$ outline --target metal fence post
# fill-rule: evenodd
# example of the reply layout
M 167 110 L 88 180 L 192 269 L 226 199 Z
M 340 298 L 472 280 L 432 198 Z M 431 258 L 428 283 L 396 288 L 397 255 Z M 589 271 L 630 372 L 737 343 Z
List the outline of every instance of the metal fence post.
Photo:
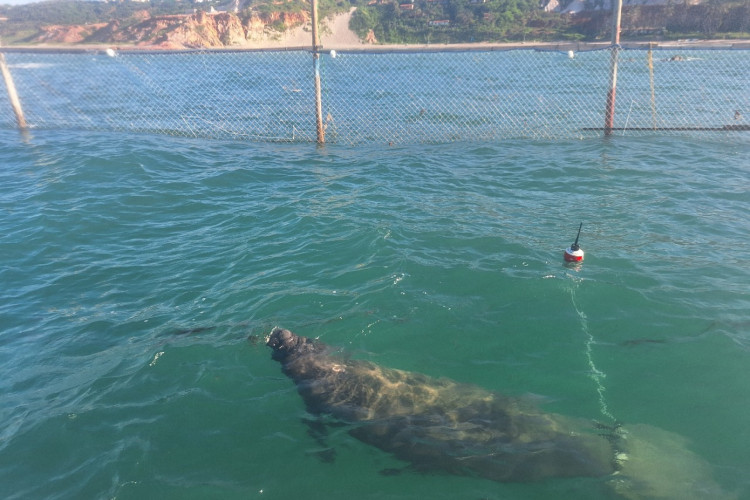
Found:
M 320 68 L 320 45 L 318 31 L 318 0 L 312 0 L 312 12 L 311 16 L 312 32 L 313 55 L 314 71 L 315 89 L 317 142 L 320 146 L 325 143 L 325 131 L 323 123 L 322 112 L 321 87 Z
M 654 67 L 653 64 L 653 42 L 650 42 L 647 57 L 648 59 L 649 77 L 651 100 L 652 124 L 653 129 L 656 130 L 657 126 L 656 104 L 655 99 Z
M 8 94 L 10 103 L 14 111 L 19 129 L 23 130 L 27 129 L 27 125 L 16 89 L 9 69 L 7 65 L 4 52 L 0 52 L 0 67 Z
M 607 96 L 607 100 L 605 114 L 605 124 L 604 131 L 606 136 L 611 135 L 614 121 L 615 103 L 617 80 L 618 58 L 620 47 L 620 32 L 622 5 L 622 0 L 616 0 L 613 4 L 613 11 L 612 40 L 610 64 L 610 85 Z

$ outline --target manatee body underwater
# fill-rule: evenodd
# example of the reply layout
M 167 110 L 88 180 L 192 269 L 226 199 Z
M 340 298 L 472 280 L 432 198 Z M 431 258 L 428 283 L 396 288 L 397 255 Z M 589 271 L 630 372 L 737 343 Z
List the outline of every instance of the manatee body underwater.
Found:
M 623 429 L 598 426 L 592 421 L 544 412 L 523 400 L 443 378 L 437 379 L 423 374 L 382 367 L 372 362 L 347 358 L 322 342 L 295 334 L 288 330 L 275 328 L 267 338 L 267 345 L 273 349 L 272 358 L 281 363 L 283 373 L 293 380 L 309 412 L 316 415 L 327 415 L 351 425 L 350 435 L 392 454 L 417 470 L 481 477 L 500 482 L 523 482 L 565 477 L 602 477 L 606 488 L 617 498 L 727 498 L 710 478 L 707 465 L 684 447 L 684 439 L 645 425 L 647 439 L 640 443 L 638 425 L 632 434 Z M 647 450 L 642 461 L 627 452 L 630 447 Z M 668 449 L 672 457 L 659 456 L 660 448 Z M 631 469 L 640 477 L 628 477 Z

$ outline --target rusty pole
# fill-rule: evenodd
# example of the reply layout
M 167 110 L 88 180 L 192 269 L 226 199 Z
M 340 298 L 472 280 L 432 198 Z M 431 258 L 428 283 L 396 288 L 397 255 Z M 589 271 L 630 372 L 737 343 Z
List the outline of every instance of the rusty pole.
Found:
M 620 47 L 620 32 L 622 5 L 622 0 L 615 0 L 613 3 L 613 10 L 612 15 L 613 19 L 612 32 L 612 40 L 610 66 L 610 85 L 607 96 L 607 100 L 605 114 L 605 124 L 604 131 L 606 136 L 611 135 L 614 122 L 615 104 L 617 81 L 618 58 Z
M 321 83 L 320 72 L 320 44 L 318 32 L 318 0 L 312 0 L 311 13 L 312 34 L 313 54 L 314 76 L 315 83 L 316 117 L 317 143 L 321 145 L 325 143 L 325 130 L 323 122 L 322 113 Z

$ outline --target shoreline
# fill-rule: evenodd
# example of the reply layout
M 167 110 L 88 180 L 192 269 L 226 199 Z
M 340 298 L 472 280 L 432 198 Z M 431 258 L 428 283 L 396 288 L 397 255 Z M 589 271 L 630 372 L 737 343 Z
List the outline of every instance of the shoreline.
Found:
M 491 42 L 440 44 L 367 44 L 362 42 L 358 44 L 348 43 L 321 43 L 320 52 L 334 51 L 353 53 L 420 52 L 506 51 L 504 50 L 582 51 L 601 50 L 611 47 L 611 42 L 587 42 L 558 41 L 554 42 Z M 171 48 L 158 45 L 112 44 L 34 44 L 1 46 L 0 52 L 13 53 L 47 52 L 53 53 L 103 52 L 109 50 L 126 53 L 203 52 L 248 52 L 271 51 L 312 51 L 312 44 L 286 44 L 282 42 L 264 42 L 245 46 L 184 48 Z M 621 41 L 620 46 L 625 49 L 646 49 L 650 46 L 656 50 L 684 50 L 688 49 L 705 50 L 734 49 L 750 49 L 750 39 L 739 39 L 733 40 L 711 39 L 712 40 L 668 41 Z

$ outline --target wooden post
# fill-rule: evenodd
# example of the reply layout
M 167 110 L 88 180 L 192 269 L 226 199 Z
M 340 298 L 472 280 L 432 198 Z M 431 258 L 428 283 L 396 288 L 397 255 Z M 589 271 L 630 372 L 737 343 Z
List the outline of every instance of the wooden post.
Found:
M 611 135 L 614 122 L 615 103 L 617 80 L 618 57 L 620 48 L 620 32 L 622 5 L 622 0 L 614 0 L 612 16 L 613 17 L 612 36 L 612 40 L 610 66 L 610 85 L 607 96 L 607 100 L 605 114 L 605 124 L 604 131 L 606 136 Z
M 652 125 L 653 129 L 656 130 L 657 126 L 656 114 L 655 93 L 654 75 L 653 56 L 653 42 L 649 42 L 648 59 L 649 74 L 651 97 Z
M 318 0 L 312 0 L 312 11 L 311 15 L 313 54 L 314 76 L 315 83 L 316 117 L 317 142 L 320 146 L 325 143 L 325 130 L 323 122 L 322 111 L 320 68 L 320 43 L 318 33 Z
M 4 52 L 0 52 L 0 67 L 8 94 L 9 100 L 15 114 L 19 129 L 23 130 L 27 129 L 27 125 L 13 80 L 9 69 L 7 65 Z

